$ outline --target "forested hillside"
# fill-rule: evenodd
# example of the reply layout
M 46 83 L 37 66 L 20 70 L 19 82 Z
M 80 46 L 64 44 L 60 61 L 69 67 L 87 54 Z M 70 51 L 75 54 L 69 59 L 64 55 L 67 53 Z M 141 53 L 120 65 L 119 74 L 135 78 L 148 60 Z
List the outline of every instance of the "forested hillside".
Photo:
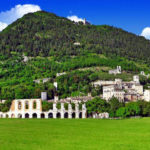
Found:
M 109 26 L 104 25 L 100 26 L 88 25 L 76 24 L 72 22 L 65 18 L 59 17 L 53 14 L 41 11 L 43 12 L 38 12 L 26 15 L 12 24 L 1 33 L 0 34 L 0 53 L 10 56 L 11 55 L 11 51 L 22 52 L 29 56 L 50 56 L 79 55 L 87 53 L 91 53 L 104 54 L 107 56 L 120 56 L 135 60 L 142 61 L 146 63 L 150 63 L 150 41 L 146 39 L 124 31 L 120 29 Z M 80 47 L 74 45 L 75 41 L 81 43 Z
M 131 81 L 134 74 L 138 74 L 142 71 L 150 73 L 149 67 L 150 63 L 150 41 L 143 38 L 116 28 L 104 25 L 103 26 L 85 25 L 81 23 L 77 24 L 66 19 L 47 12 L 38 12 L 26 15 L 9 26 L 5 30 L 0 33 L 0 99 L 8 99 L 12 100 L 16 98 L 18 99 L 25 98 L 39 98 L 42 91 L 47 91 L 49 100 L 53 98 L 56 92 L 52 82 L 58 81 L 58 89 L 57 94 L 62 98 L 73 96 L 77 96 L 86 95 L 90 92 L 94 96 L 100 95 L 102 91 L 101 87 L 95 88 L 92 86 L 92 82 L 98 80 L 113 80 L 116 78 L 120 78 L 126 81 Z M 109 75 L 108 71 L 113 68 L 116 68 L 117 64 L 121 66 L 123 71 L 122 75 Z M 141 77 L 141 81 L 145 89 L 150 85 L 150 80 L 143 77 Z M 44 83 L 42 82 L 44 78 L 49 78 L 48 82 Z M 62 73 L 66 73 L 58 78 L 57 73 Z M 24 56 L 28 56 L 28 60 L 24 62 Z M 34 82 L 39 79 L 40 83 Z

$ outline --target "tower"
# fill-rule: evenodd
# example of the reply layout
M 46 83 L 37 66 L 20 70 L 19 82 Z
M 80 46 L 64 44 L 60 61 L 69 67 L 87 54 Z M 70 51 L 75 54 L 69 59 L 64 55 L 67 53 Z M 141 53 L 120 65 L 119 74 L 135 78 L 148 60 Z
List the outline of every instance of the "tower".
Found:
M 58 83 L 56 82 L 54 82 L 54 86 L 56 89 L 56 91 L 54 95 L 54 100 L 56 103 L 59 99 L 57 91 L 58 89 Z
M 47 99 L 47 92 L 43 92 L 42 91 L 41 96 L 42 101 L 46 101 Z
M 136 76 L 133 76 L 133 81 L 136 83 L 140 83 L 140 80 L 138 75 L 134 75 Z
M 83 24 L 86 25 L 86 19 L 84 17 Z

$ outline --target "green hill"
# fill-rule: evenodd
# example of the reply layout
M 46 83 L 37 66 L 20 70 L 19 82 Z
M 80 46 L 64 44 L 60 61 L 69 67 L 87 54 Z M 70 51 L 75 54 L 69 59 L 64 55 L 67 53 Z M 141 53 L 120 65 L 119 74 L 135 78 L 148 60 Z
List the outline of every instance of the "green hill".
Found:
M 92 86 L 91 82 L 101 79 L 102 80 L 108 80 L 117 78 L 121 78 L 124 80 L 132 80 L 133 74 L 137 74 L 141 71 L 149 72 L 150 56 L 150 41 L 146 39 L 124 31 L 120 29 L 104 25 L 101 26 L 77 24 L 65 18 L 59 17 L 53 14 L 42 11 L 26 15 L 12 24 L 8 26 L 5 30 L 0 33 L 0 99 L 28 98 L 40 98 L 40 91 L 48 91 L 48 98 L 53 98 L 55 91 L 53 84 L 54 80 L 58 82 L 58 93 L 60 97 L 86 95 L 89 91 L 95 96 L 101 94 L 101 89 L 100 87 L 96 89 Z M 108 70 L 117 67 L 115 66 L 120 65 L 124 71 L 121 75 L 114 76 L 108 74 Z M 142 77 L 142 83 L 146 87 L 150 84 L 150 80 L 144 79 Z M 64 76 L 56 77 L 57 73 L 61 73 L 66 72 Z M 49 82 L 42 83 L 43 78 L 48 78 Z M 24 55 L 28 57 L 28 61 L 24 63 Z M 37 80 L 41 83 L 36 83 L 35 80 Z M 77 42 L 81 44 L 76 45 Z
M 51 56 L 78 55 L 87 53 L 91 53 L 104 54 L 108 56 L 118 56 L 125 57 L 128 59 L 139 60 L 150 64 L 150 41 L 146 39 L 124 31 L 120 29 L 105 25 L 99 26 L 89 25 L 85 26 L 81 24 L 79 25 L 72 22 L 65 18 L 59 17 L 54 14 L 49 13 L 41 11 L 43 12 L 38 12 L 26 15 L 12 24 L 1 33 L 0 34 L 0 53 L 7 55 L 11 55 L 11 51 L 22 52 L 29 56 Z M 75 42 L 80 42 L 81 44 L 79 47 L 74 45 Z

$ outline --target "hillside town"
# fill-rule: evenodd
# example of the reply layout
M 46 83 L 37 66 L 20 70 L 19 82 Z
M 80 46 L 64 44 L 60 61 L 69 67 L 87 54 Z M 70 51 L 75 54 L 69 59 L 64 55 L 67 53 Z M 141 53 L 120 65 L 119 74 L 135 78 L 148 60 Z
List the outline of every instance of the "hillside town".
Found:
M 47 96 L 47 92 L 42 92 L 41 94 L 41 98 L 39 99 L 21 99 L 13 100 L 10 108 L 9 112 L 4 113 L 0 111 L 0 118 L 63 118 L 71 118 L 69 119 L 76 118 L 76 119 L 80 118 L 84 119 L 89 117 L 87 111 L 85 103 L 93 99 L 93 98 L 90 93 L 86 96 L 74 97 L 70 97 L 63 99 L 59 99 L 59 96 L 55 95 L 54 99 L 48 100 Z M 125 103 L 133 101 L 142 100 L 149 102 L 150 100 L 150 90 L 144 90 L 143 85 L 140 84 L 140 80 L 139 75 L 134 75 L 132 81 L 126 82 L 121 79 L 116 79 L 113 81 L 106 81 L 102 80 L 96 81 L 92 83 L 94 87 L 101 86 L 103 90 L 102 96 L 101 94 L 100 97 L 108 102 L 111 98 L 115 97 L 116 98 L 121 102 L 125 102 Z M 46 101 L 53 104 L 52 109 L 46 112 L 45 113 L 42 109 L 42 101 Z M 98 114 L 94 114 L 90 117 L 95 118 L 109 118 L 109 113 L 106 112 Z M 109 74 L 121 74 L 121 66 L 117 66 L 117 69 L 111 70 L 110 69 Z M 58 86 L 57 82 L 53 82 L 56 89 L 57 91 Z M 60 103 L 60 108 L 56 108 L 58 103 Z M 67 103 L 68 107 L 67 109 L 63 106 Z M 5 103 L 5 100 L 1 100 L 0 103 Z M 65 74 L 63 73 L 62 73 L 58 75 L 60 76 Z M 72 105 L 71 105 L 73 102 L 74 106 L 74 109 Z M 81 108 L 79 108 L 79 105 L 81 105 Z

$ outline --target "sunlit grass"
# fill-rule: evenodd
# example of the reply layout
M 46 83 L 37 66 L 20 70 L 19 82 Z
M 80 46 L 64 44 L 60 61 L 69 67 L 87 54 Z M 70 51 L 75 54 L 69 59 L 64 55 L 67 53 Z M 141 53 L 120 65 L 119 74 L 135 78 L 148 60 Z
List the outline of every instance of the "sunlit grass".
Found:
M 150 118 L 144 118 L 142 119 L 116 120 L 24 120 L 0 119 L 0 150 L 150 150 Z

